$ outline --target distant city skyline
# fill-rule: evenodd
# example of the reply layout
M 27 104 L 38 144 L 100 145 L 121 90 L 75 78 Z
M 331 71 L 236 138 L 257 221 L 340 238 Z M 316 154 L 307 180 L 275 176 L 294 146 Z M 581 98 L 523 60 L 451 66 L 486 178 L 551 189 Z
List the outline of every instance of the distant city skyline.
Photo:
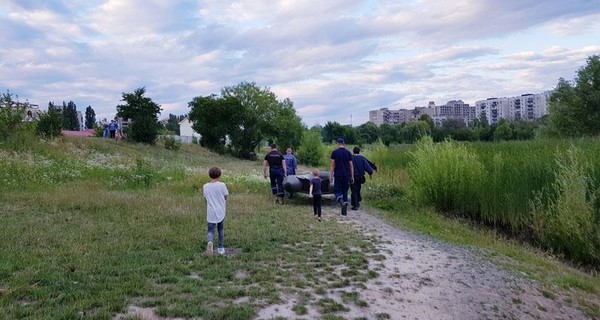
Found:
M 588 56 L 600 53 L 600 0 L 538 1 L 467 0 L 454 3 L 438 0 L 350 0 L 230 1 L 110 0 L 68 1 L 0 0 L 0 47 L 0 91 L 7 90 L 45 109 L 49 102 L 74 101 L 81 112 L 90 104 L 100 119 L 113 117 L 123 92 L 131 92 L 140 87 L 146 87 L 147 95 L 163 107 L 161 118 L 189 113 L 188 104 L 194 97 L 220 93 L 221 88 L 245 81 L 269 88 L 280 100 L 290 98 L 303 122 L 308 126 L 329 121 L 357 125 L 368 121 L 368 110 L 389 106 L 426 106 L 429 101 L 440 103 L 460 99 L 471 105 L 482 99 L 543 92 L 554 88 L 561 77 L 571 81 Z

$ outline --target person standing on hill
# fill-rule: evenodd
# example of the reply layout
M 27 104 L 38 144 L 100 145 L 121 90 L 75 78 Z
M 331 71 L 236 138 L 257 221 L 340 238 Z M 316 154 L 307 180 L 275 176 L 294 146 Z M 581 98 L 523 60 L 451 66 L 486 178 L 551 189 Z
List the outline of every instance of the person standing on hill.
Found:
M 226 186 L 220 179 L 222 171 L 217 167 L 213 167 L 209 169 L 209 176 L 212 180 L 203 186 L 203 196 L 207 202 L 207 253 L 209 256 L 213 254 L 213 245 L 215 229 L 216 227 L 218 234 L 218 253 L 221 255 L 225 254 L 224 241 L 224 221 L 226 213 L 226 201 L 229 194 Z
M 337 139 L 337 149 L 332 152 L 330 164 L 330 179 L 333 179 L 335 199 L 341 205 L 341 215 L 347 215 L 348 199 L 348 191 L 350 187 L 350 184 L 354 182 L 354 170 L 352 154 L 345 148 L 345 140 L 341 137 Z
M 116 137 L 117 124 L 116 124 L 114 120 L 111 120 L 111 122 L 108 127 L 111 139 L 115 139 Z
M 351 200 L 352 210 L 357 210 L 360 206 L 360 201 L 362 201 L 361 192 L 361 185 L 366 182 L 365 176 L 365 172 L 369 174 L 370 177 L 372 177 L 373 171 L 369 161 L 364 157 L 360 153 L 360 148 L 356 146 L 353 150 L 354 179 L 353 183 L 351 185 Z
M 287 175 L 287 171 L 285 159 L 282 153 L 277 150 L 277 146 L 275 144 L 271 144 L 271 150 L 265 157 L 263 163 L 263 176 L 266 180 L 267 176 L 267 164 L 269 167 L 269 174 L 272 194 L 275 196 L 275 203 L 283 204 L 284 191 L 283 186 L 283 178 Z

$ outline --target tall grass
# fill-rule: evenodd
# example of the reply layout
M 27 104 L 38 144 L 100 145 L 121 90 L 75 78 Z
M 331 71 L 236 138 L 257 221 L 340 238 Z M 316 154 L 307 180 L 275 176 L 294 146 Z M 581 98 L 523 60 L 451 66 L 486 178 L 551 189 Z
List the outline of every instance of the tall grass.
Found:
M 418 203 L 433 206 L 442 212 L 451 212 L 493 225 L 531 239 L 536 239 L 543 246 L 564 254 L 575 260 L 593 264 L 600 263 L 600 245 L 598 241 L 600 226 L 600 202 L 597 195 L 600 184 L 600 158 L 600 145 L 597 139 L 487 143 L 464 144 L 448 141 L 434 145 L 427 137 L 418 143 L 415 150 L 410 153 L 412 157 L 408 169 L 413 186 L 411 194 Z M 569 151 L 574 147 L 581 152 Z
M 448 212 L 453 211 L 471 216 L 473 218 L 479 218 L 482 180 L 485 176 L 485 170 L 477 155 L 460 143 L 450 141 L 446 141 L 440 144 L 434 144 L 430 137 L 426 137 L 418 142 L 416 149 L 410 153 L 413 159 L 408 168 L 411 179 L 413 183 L 412 194 L 417 202 L 429 204 L 440 210 Z

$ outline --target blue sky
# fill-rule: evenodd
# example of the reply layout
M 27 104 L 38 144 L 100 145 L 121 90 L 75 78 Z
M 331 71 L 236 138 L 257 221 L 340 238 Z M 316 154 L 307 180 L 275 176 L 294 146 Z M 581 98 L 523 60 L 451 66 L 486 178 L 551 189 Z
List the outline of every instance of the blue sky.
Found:
M 368 121 L 368 110 L 388 107 L 396 109 L 427 105 L 430 100 L 442 105 L 449 100 L 461 99 L 470 104 L 485 98 L 537 93 L 554 88 L 560 77 L 571 79 L 588 56 L 600 53 L 600 0 L 514 0 L 458 0 L 454 1 L 428 0 L 407 1 L 397 0 L 282 0 L 229 1 L 225 0 L 72 0 L 68 1 L 0 0 L 0 90 L 7 90 L 45 109 L 49 102 L 74 101 L 82 112 L 90 104 L 99 117 L 113 117 L 122 94 L 144 86 L 149 97 L 163 107 L 161 117 L 189 113 L 188 103 L 193 97 L 219 93 L 221 88 L 245 81 L 269 88 L 281 99 L 291 98 L 299 115 L 308 126 L 329 121 L 357 125 Z

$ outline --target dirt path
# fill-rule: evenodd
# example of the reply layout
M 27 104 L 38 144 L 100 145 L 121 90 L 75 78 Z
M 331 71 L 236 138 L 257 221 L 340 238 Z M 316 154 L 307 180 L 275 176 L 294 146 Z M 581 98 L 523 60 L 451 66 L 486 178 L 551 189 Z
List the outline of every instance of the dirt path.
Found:
M 588 319 L 583 313 L 564 302 L 560 294 L 554 294 L 552 299 L 545 297 L 534 283 L 503 270 L 478 255 L 475 251 L 443 243 L 396 228 L 378 218 L 375 212 L 370 214 L 363 210 L 349 212 L 348 217 L 341 217 L 337 208 L 326 208 L 325 219 L 337 219 L 340 223 L 348 225 L 365 235 L 380 239 L 377 245 L 386 259 L 379 261 L 370 261 L 370 268 L 378 272 L 380 276 L 366 283 L 366 288 L 356 288 L 361 298 L 368 303 L 368 307 L 362 308 L 350 306 L 350 311 L 342 315 L 347 319 L 547 319 Z M 310 319 L 321 318 L 313 309 L 305 316 L 300 317 L 291 310 L 293 297 L 289 297 L 289 303 L 285 305 L 271 306 L 259 312 L 258 319 L 273 319 L 279 317 L 291 319 Z

